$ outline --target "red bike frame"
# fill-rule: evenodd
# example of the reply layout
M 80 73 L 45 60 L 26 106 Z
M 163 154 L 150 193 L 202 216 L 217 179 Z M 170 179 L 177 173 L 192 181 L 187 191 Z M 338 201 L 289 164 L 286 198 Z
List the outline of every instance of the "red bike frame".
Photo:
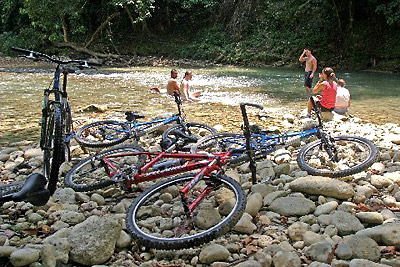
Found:
M 117 155 L 107 156 L 103 158 L 104 163 L 113 171 L 109 173 L 111 179 L 119 173 L 119 169 L 114 165 L 110 159 L 127 156 L 144 155 L 148 156 L 149 162 L 142 166 L 134 176 L 131 179 L 124 181 L 129 189 L 133 184 L 137 184 L 142 182 L 149 181 L 181 173 L 189 172 L 197 169 L 201 169 L 185 187 L 180 190 L 180 194 L 183 200 L 183 203 L 186 203 L 187 197 L 187 193 L 205 176 L 209 176 L 214 171 L 220 171 L 222 167 L 231 156 L 231 152 L 223 152 L 210 154 L 200 153 L 193 154 L 185 153 L 150 152 L 134 152 L 130 153 L 122 153 Z M 164 170 L 159 170 L 146 172 L 152 167 L 161 160 L 166 158 L 179 159 L 183 159 L 187 162 L 179 166 L 169 167 Z M 185 211 L 188 212 L 193 211 L 200 202 L 214 189 L 214 185 L 209 185 L 201 191 L 197 198 L 185 207 Z M 198 160 L 194 162 L 189 161 Z

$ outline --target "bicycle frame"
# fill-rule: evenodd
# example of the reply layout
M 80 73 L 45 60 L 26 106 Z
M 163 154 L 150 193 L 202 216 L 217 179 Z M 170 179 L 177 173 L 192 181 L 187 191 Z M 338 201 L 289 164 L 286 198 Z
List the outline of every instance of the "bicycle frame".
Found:
M 177 105 L 178 113 L 170 117 L 163 119 L 158 119 L 150 121 L 144 122 L 137 122 L 135 118 L 133 121 L 122 122 L 115 125 L 127 125 L 125 124 L 132 125 L 132 123 L 134 127 L 130 126 L 128 131 L 119 129 L 113 129 L 114 131 L 119 132 L 131 133 L 133 128 L 135 138 L 139 138 L 160 128 L 161 126 L 174 122 L 174 121 L 180 124 L 185 121 L 184 120 L 182 116 L 181 103 L 179 94 L 175 93 L 174 94 L 175 101 Z
M 222 153 L 208 154 L 196 153 L 198 154 L 180 153 L 154 152 L 133 152 L 131 153 L 123 153 L 102 158 L 102 160 L 106 165 L 105 169 L 113 171 L 108 171 L 110 178 L 115 180 L 122 172 L 112 163 L 112 159 L 121 157 L 146 155 L 150 161 L 143 166 L 142 166 L 132 178 L 124 181 L 126 186 L 129 188 L 134 184 L 138 184 L 142 182 L 149 181 L 170 176 L 175 174 L 184 173 L 200 169 L 200 170 L 193 178 L 180 192 L 182 198 L 185 199 L 189 191 L 205 176 L 212 176 L 214 171 L 222 171 L 222 167 L 225 163 L 227 159 L 231 157 L 231 152 Z M 149 171 L 155 164 L 166 158 L 177 159 L 182 159 L 186 161 L 197 160 L 194 162 L 187 162 L 179 166 L 170 167 L 163 170 L 153 170 Z M 207 194 L 213 190 L 214 186 L 208 185 L 199 195 L 195 200 L 186 207 L 186 212 L 193 211 L 195 208 Z

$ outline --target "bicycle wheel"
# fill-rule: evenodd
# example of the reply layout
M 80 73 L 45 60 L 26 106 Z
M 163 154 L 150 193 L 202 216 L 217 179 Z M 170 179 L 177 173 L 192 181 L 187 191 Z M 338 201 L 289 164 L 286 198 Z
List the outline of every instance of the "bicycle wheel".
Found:
M 17 181 L 19 182 L 14 182 L 10 184 L 8 184 L 0 185 L 0 198 L 10 194 L 16 193 L 16 192 L 20 191 L 24 184 L 24 181 Z
M 211 127 L 201 123 L 183 123 L 185 124 L 180 124 L 169 127 L 163 134 L 162 136 L 162 140 L 169 138 L 173 140 L 178 138 L 180 135 L 182 133 L 187 136 L 191 137 L 192 140 L 185 140 L 186 142 L 185 147 L 184 145 L 183 150 L 190 150 L 190 145 L 194 144 L 195 143 L 200 139 L 203 137 L 216 134 L 218 132 L 213 128 Z
M 64 181 L 65 185 L 72 188 L 76 191 L 82 192 L 85 191 L 90 191 L 103 188 L 113 184 L 115 181 L 111 180 L 110 175 L 114 170 L 109 168 L 109 166 L 102 160 L 106 157 L 121 173 L 122 176 L 123 174 L 132 176 L 137 169 L 143 166 L 146 159 L 146 155 L 130 155 L 130 153 L 143 152 L 142 148 L 134 146 L 122 146 L 101 152 L 81 161 L 72 168 L 66 175 Z
M 79 129 L 76 134 L 76 139 L 81 145 L 89 147 L 106 147 L 114 145 L 121 143 L 129 138 L 130 134 L 130 130 L 127 124 L 112 120 L 106 120 L 102 121 L 99 121 L 88 124 Z
M 55 103 L 49 107 L 47 119 L 45 130 L 45 134 L 43 136 L 43 145 L 42 149 L 44 150 L 43 157 L 43 171 L 44 175 L 49 181 L 48 189 L 52 194 L 55 190 L 58 179 L 59 168 L 64 161 L 64 144 L 63 123 L 61 107 L 58 103 Z
M 132 236 L 145 246 L 160 249 L 179 249 L 186 248 L 208 242 L 213 239 L 227 232 L 237 223 L 244 211 L 246 200 L 243 190 L 238 183 L 225 175 L 221 175 L 212 178 L 206 177 L 192 188 L 188 194 L 189 201 L 193 201 L 207 186 L 211 186 L 208 197 L 203 199 L 197 207 L 191 212 L 185 212 L 185 208 L 180 196 L 180 191 L 186 184 L 192 180 L 195 174 L 187 174 L 167 180 L 148 189 L 138 196 L 130 206 L 127 216 L 127 227 Z
M 376 146 L 369 140 L 361 137 L 353 136 L 339 136 L 331 138 L 328 143 L 324 142 L 320 139 L 312 142 L 303 147 L 300 151 L 297 158 L 298 163 L 301 169 L 307 171 L 310 175 L 315 175 L 333 177 L 343 177 L 360 172 L 366 169 L 374 163 L 379 155 Z
M 65 161 L 70 161 L 71 157 L 70 150 L 70 140 L 73 136 L 72 121 L 72 116 L 70 106 L 68 102 L 66 101 L 65 105 L 64 114 L 65 121 L 64 122 L 64 133 L 69 136 L 65 136 L 64 141 L 64 155 Z
M 230 151 L 235 150 L 232 156 L 226 163 L 228 166 L 233 167 L 242 164 L 250 159 L 246 153 L 246 139 L 243 134 L 226 133 L 222 133 L 211 136 L 208 136 L 201 139 L 194 145 L 192 147 L 191 152 L 196 153 L 200 151 L 203 151 L 211 153 L 220 152 L 226 152 Z M 263 153 L 257 138 L 251 138 L 251 147 L 256 150 L 256 159 L 261 159 L 267 155 Z

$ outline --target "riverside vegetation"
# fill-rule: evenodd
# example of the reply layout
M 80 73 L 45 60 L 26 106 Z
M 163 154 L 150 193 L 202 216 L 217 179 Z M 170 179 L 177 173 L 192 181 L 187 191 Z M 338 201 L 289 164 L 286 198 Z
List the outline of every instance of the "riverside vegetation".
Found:
M 134 197 L 125 194 L 120 188 L 112 187 L 89 193 L 80 193 L 59 184 L 59 189 L 45 206 L 35 207 L 27 203 L 17 203 L 9 202 L 2 205 L 0 221 L 0 258 L 4 265 L 9 262 L 14 266 L 71 266 L 82 265 L 127 266 L 284 266 L 399 266 L 400 258 L 397 252 L 400 248 L 399 216 L 400 204 L 400 126 L 390 123 L 380 126 L 362 123 L 358 118 L 335 117 L 333 121 L 324 124 L 334 134 L 360 135 L 377 143 L 380 153 L 378 161 L 365 172 L 339 179 L 311 176 L 297 167 L 296 158 L 300 143 L 277 151 L 266 159 L 257 163 L 258 183 L 252 186 L 248 163 L 227 171 L 229 176 L 238 181 L 247 192 L 247 204 L 245 213 L 231 232 L 207 244 L 174 252 L 144 248 L 137 244 L 126 231 L 124 222 L 127 209 Z M 9 144 L 0 150 L 0 168 L 2 182 L 23 179 L 32 172 L 41 172 L 42 153 L 35 142 L 23 141 Z M 291 114 L 281 114 L 282 125 L 288 130 L 307 126 L 312 120 L 298 120 Z M 149 150 L 159 150 L 160 136 L 154 135 L 142 140 L 140 145 Z M 73 157 L 81 157 L 83 152 L 77 143 L 72 148 Z M 71 163 L 65 163 L 61 168 L 61 177 L 70 169 Z M 222 125 L 215 125 L 221 131 L 227 128 Z
M 111 61 L 122 60 L 126 65 L 132 56 L 152 55 L 161 58 L 184 58 L 210 60 L 227 64 L 256 65 L 288 65 L 297 64 L 297 58 L 306 46 L 313 49 L 320 66 L 330 66 L 336 69 L 373 69 L 399 72 L 400 50 L 398 44 L 400 36 L 400 3 L 396 0 L 375 0 L 357 1 L 291 0 L 287 1 L 269 0 L 121 0 L 114 1 L 102 0 L 93 1 L 67 0 L 56 3 L 50 0 L 0 0 L 2 11 L 0 17 L 0 51 L 5 55 L 10 53 L 11 46 L 25 47 L 51 54 L 63 47 L 63 54 L 85 54 Z

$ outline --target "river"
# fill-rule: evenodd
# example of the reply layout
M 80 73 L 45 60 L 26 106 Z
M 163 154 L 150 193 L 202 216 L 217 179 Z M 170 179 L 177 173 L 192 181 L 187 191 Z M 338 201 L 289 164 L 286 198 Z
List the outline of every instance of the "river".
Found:
M 183 106 L 189 120 L 207 123 L 211 125 L 224 124 L 226 130 L 237 131 L 240 124 L 238 103 L 245 101 L 263 104 L 271 118 L 267 125 L 279 125 L 281 114 L 288 112 L 298 116 L 304 107 L 307 99 L 303 87 L 303 69 L 273 68 L 250 68 L 227 66 L 212 66 L 203 68 L 191 68 L 194 74 L 193 81 L 194 88 L 203 92 L 200 103 L 188 103 Z M 176 112 L 176 107 L 172 99 L 166 96 L 152 93 L 148 88 L 155 86 L 165 87 L 171 67 L 147 67 L 113 68 L 104 67 L 96 71 L 83 71 L 69 76 L 68 91 L 76 127 L 85 122 L 87 117 L 101 119 L 116 115 L 123 119 L 123 111 L 129 110 L 138 111 L 150 117 L 169 112 Z M 52 76 L 51 65 L 40 63 L 31 63 L 23 61 L 19 66 L 2 61 L 0 65 L 0 143 L 23 140 L 37 140 L 39 135 L 39 124 L 41 110 L 43 89 L 49 87 Z M 338 72 L 337 77 L 345 79 L 352 96 L 351 114 L 359 118 L 363 121 L 377 124 L 398 123 L 400 111 L 400 75 L 396 74 L 367 72 Z M 81 111 L 91 104 L 102 105 L 108 109 L 103 113 L 89 113 Z M 183 76 L 186 69 L 178 67 L 179 77 Z

